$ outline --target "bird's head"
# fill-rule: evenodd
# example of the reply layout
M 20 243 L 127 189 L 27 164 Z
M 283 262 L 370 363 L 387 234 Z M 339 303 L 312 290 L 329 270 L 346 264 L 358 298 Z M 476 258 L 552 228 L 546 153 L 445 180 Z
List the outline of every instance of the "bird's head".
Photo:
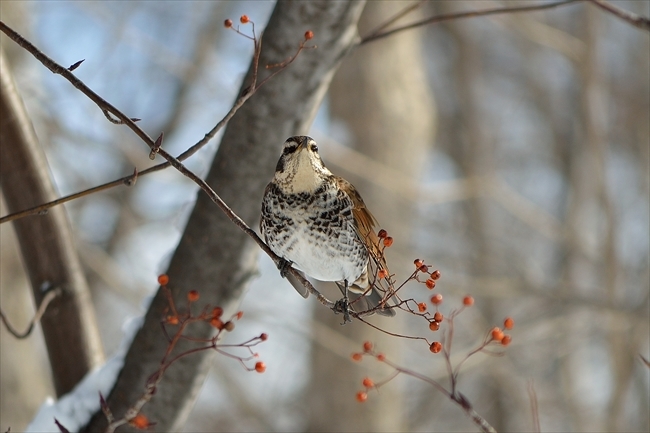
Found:
M 324 165 L 318 153 L 318 147 L 315 141 L 311 137 L 305 136 L 295 136 L 287 139 L 284 144 L 282 154 L 279 159 L 276 168 L 274 180 L 285 193 L 294 194 L 305 192 L 313 192 L 320 186 L 326 177 L 332 174 Z

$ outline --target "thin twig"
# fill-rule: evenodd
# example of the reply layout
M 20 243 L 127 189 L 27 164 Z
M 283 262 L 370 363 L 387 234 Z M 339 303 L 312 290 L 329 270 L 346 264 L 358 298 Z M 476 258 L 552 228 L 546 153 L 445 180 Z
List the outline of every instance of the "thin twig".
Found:
M 60 296 L 62 292 L 60 288 L 56 288 L 48 291 L 43 298 L 34 316 L 31 320 L 26 330 L 22 333 L 18 332 L 9 322 L 4 312 L 0 308 L 0 317 L 9 332 L 15 337 L 19 339 L 27 338 L 33 330 L 36 323 L 38 323 L 45 312 L 48 306 L 56 297 Z
M 536 392 L 534 386 L 534 382 L 531 380 L 529 380 L 527 388 L 528 393 L 531 407 L 531 412 L 533 420 L 533 431 L 537 433 L 541 432 L 539 416 L 538 402 Z
M 417 21 L 412 23 L 379 33 L 373 32 L 369 35 L 362 38 L 357 45 L 362 45 L 371 42 L 390 36 L 396 33 L 430 24 L 435 24 L 441 22 L 473 17 L 510 13 L 529 12 L 554 8 L 574 3 L 585 1 L 586 0 L 564 0 L 559 2 L 549 3 L 539 3 L 534 5 L 511 7 L 503 7 L 454 13 L 439 15 Z
M 475 411 L 467 399 L 457 391 L 451 392 L 446 389 L 439 383 L 435 380 L 431 378 L 411 370 L 401 367 L 385 358 L 381 361 L 394 369 L 399 373 L 419 379 L 433 386 L 440 392 L 460 406 L 475 424 L 485 433 L 496 433 L 496 430 L 480 415 Z M 371 354 L 376 357 L 376 354 L 372 353 Z
M 596 6 L 600 8 L 638 28 L 645 30 L 650 31 L 650 19 L 646 17 L 641 16 L 620 8 L 610 3 L 603 0 L 587 0 Z
M 406 7 L 389 18 L 384 22 L 376 27 L 369 36 L 370 37 L 374 36 L 380 33 L 392 24 L 401 18 L 405 16 L 419 7 L 427 1 L 425 0 L 419 0 L 419 1 L 410 5 Z

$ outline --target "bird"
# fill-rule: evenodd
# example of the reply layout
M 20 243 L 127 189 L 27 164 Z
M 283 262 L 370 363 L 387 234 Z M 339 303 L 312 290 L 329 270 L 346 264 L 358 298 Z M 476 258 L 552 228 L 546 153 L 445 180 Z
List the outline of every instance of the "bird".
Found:
M 381 269 L 386 269 L 385 259 L 379 248 L 379 239 L 374 229 L 378 222 L 367 208 L 363 200 L 354 186 L 343 178 L 335 175 L 325 166 L 318 152 L 318 147 L 314 139 L 308 136 L 294 136 L 288 138 L 285 142 L 272 179 L 265 190 L 262 202 L 260 230 L 264 240 L 273 252 L 281 258 L 280 271 L 303 297 L 307 298 L 309 292 L 294 276 L 286 272 L 290 266 L 316 280 L 336 282 L 343 295 L 345 322 L 349 318 L 348 305 L 356 312 L 370 314 L 376 312 L 381 315 L 392 317 L 396 313 L 384 298 L 383 290 L 371 283 L 375 276 L 370 275 L 369 266 L 371 260 L 377 261 Z

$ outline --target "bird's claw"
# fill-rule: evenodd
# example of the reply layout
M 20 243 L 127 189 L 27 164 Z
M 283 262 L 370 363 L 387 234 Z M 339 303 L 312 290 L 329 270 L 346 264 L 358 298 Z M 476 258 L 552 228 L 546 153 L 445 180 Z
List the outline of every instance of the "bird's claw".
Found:
M 285 259 L 281 257 L 278 263 L 277 262 L 277 266 L 280 272 L 280 274 L 282 278 L 286 278 L 286 276 L 290 268 L 291 268 L 292 262 Z
M 343 313 L 344 317 L 344 322 L 341 324 L 344 325 L 349 322 L 351 322 L 350 313 L 350 304 L 348 299 L 349 298 L 345 297 L 336 301 L 334 306 L 334 310 L 336 314 Z

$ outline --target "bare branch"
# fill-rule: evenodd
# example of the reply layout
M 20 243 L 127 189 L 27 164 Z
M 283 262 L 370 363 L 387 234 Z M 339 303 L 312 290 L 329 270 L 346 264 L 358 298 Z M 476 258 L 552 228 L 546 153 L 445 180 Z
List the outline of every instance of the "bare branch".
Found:
M 603 0 L 587 0 L 598 7 L 640 29 L 650 31 L 650 19 L 646 17 L 641 16 L 620 8 L 610 3 Z
M 424 19 L 416 22 L 378 33 L 376 30 L 370 33 L 370 35 L 362 38 L 357 45 L 361 45 L 381 39 L 399 32 L 412 29 L 426 25 L 455 20 L 474 17 L 510 13 L 531 12 L 554 8 L 584 1 L 586 0 L 564 0 L 551 3 L 539 3 L 534 5 L 511 7 L 504 7 L 462 12 L 449 14 L 439 15 Z
M 9 332 L 15 337 L 19 339 L 23 339 L 29 336 L 33 330 L 35 325 L 40 319 L 46 310 L 51 301 L 61 295 L 62 291 L 58 288 L 50 289 L 41 301 L 41 302 L 34 316 L 31 320 L 26 330 L 22 333 L 16 330 L 10 323 L 7 318 L 5 313 L 0 308 L 0 317 Z

